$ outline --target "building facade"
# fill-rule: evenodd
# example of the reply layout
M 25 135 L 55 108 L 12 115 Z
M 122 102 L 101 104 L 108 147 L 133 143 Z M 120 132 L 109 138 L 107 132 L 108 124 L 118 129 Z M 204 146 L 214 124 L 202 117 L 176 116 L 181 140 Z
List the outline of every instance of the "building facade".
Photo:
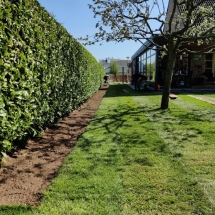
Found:
M 209 53 L 201 54 L 190 54 L 178 55 L 176 60 L 175 67 L 173 72 L 172 83 L 171 87 L 173 88 L 184 87 L 188 88 L 197 86 L 214 85 L 215 78 L 215 50 Z M 132 62 L 131 68 L 132 74 L 141 74 L 147 76 L 147 81 L 148 85 L 153 87 L 156 89 L 164 85 L 164 78 L 167 67 L 168 56 L 161 57 L 161 54 L 157 47 L 152 44 L 152 42 L 146 41 L 134 54 L 131 58 Z M 180 48 L 185 48 L 189 46 L 189 49 L 193 51 L 197 51 L 201 50 L 207 46 L 207 44 L 197 45 L 197 43 L 193 43 L 191 44 L 185 44 Z M 159 37 L 161 38 L 152 39 L 154 42 L 161 46 L 166 44 L 166 39 Z M 173 0 L 170 0 L 167 15 L 167 20 L 170 16 L 173 4 Z M 178 8 L 178 13 L 182 12 L 183 8 Z M 166 25 L 163 30 L 168 30 Z M 208 0 L 208 4 L 213 1 Z
M 173 88 L 184 87 L 188 88 L 197 86 L 208 85 L 214 85 L 215 78 L 215 51 L 203 54 L 192 54 L 178 55 L 176 60 L 175 67 L 173 72 L 172 83 L 171 87 Z M 147 76 L 147 82 L 149 86 L 156 88 L 159 86 L 162 87 L 164 83 L 164 77 L 167 65 L 168 56 L 161 57 L 160 51 L 151 43 L 151 44 L 147 41 L 132 57 L 132 63 L 131 67 L 132 75 L 137 73 L 143 75 Z M 201 49 L 201 47 L 193 45 L 193 50 Z

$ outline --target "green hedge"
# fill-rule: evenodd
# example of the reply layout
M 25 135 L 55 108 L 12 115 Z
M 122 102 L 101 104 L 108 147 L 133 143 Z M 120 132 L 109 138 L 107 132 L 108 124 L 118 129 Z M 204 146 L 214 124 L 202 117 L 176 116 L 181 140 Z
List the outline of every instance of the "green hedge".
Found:
M 15 140 L 21 140 L 28 135 L 36 135 L 47 125 L 53 123 L 55 119 L 77 108 L 83 102 L 99 89 L 103 82 L 104 70 L 92 55 L 78 42 L 35 0 L 0 0 L 0 154 L 10 150 Z

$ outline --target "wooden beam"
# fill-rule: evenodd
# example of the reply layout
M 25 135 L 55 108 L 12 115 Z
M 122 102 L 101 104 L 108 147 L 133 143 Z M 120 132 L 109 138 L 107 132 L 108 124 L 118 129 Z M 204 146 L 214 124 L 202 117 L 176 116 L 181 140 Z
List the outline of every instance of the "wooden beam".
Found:
M 174 94 L 171 94 L 169 95 L 170 99 L 175 99 L 179 97 Z

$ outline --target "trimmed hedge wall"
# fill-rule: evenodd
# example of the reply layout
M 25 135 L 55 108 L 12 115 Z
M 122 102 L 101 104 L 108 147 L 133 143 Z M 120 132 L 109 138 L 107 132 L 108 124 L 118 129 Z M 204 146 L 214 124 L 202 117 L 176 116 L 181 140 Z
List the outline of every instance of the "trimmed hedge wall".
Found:
M 95 92 L 96 92 L 103 83 L 104 70 L 92 55 L 78 42 L 35 0 L 0 0 L 0 156 L 6 152 L 11 150 L 12 144 L 15 140 L 20 140 L 29 135 L 36 135 L 46 126 L 53 123 L 55 119 L 61 117 L 75 109 Z

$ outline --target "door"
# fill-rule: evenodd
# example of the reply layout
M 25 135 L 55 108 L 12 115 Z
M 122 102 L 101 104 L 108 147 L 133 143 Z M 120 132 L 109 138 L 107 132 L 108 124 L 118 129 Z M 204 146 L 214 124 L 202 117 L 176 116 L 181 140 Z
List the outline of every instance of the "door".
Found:
M 207 81 L 213 81 L 214 71 L 214 53 L 206 53 L 205 56 L 205 69 L 204 74 L 207 78 Z

